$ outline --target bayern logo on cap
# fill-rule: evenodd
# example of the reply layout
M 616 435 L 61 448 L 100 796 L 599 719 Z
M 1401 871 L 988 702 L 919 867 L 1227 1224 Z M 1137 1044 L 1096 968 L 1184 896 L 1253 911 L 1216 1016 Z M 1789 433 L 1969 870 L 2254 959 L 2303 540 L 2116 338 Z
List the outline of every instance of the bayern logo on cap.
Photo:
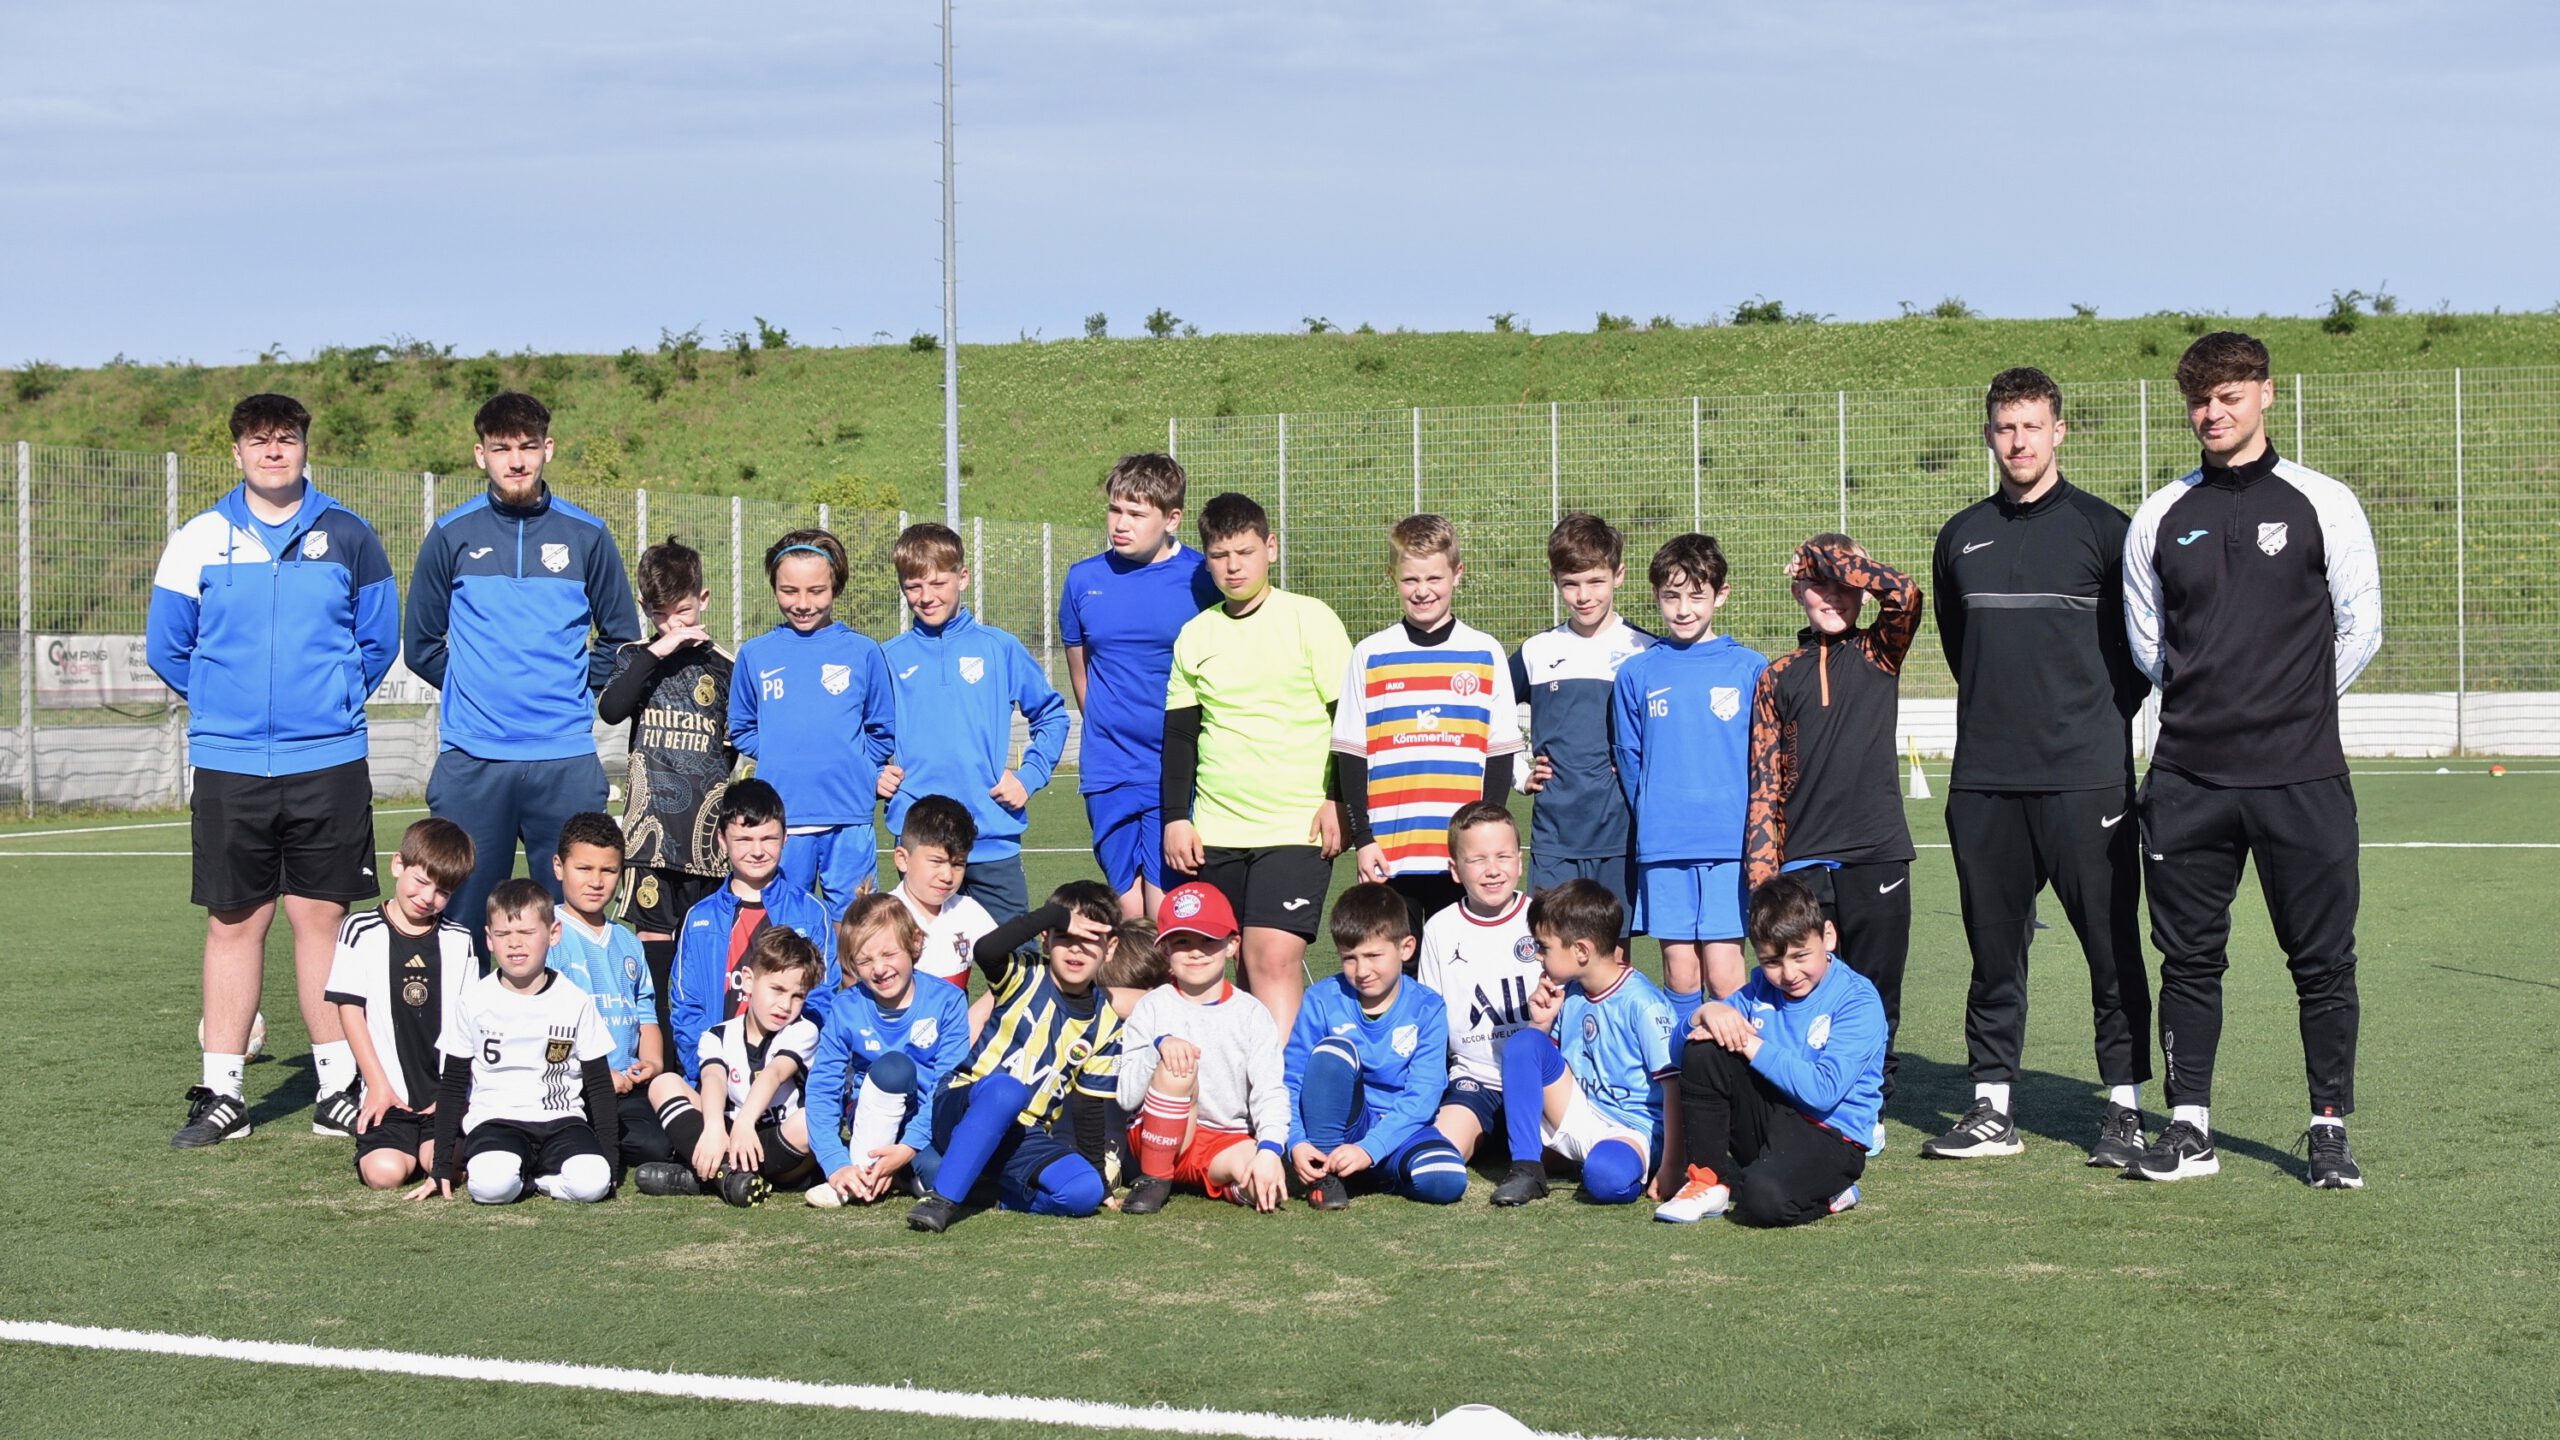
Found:
M 1203 907 L 1203 900 L 1199 892 L 1186 890 L 1175 897 L 1171 909 L 1175 918 L 1185 920 L 1196 917 Z

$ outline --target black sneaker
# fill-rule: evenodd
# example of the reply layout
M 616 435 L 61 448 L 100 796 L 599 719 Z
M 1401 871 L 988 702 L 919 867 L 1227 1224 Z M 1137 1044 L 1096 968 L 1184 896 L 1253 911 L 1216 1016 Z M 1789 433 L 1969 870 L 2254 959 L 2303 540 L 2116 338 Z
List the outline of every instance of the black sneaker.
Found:
M 172 1148 L 185 1149 L 210 1147 L 224 1140 L 251 1134 L 254 1128 L 241 1097 L 218 1094 L 200 1084 L 187 1090 L 188 1120 L 170 1141 Z
M 1162 1210 L 1172 1194 L 1172 1182 L 1168 1177 L 1142 1176 L 1130 1189 L 1121 1204 L 1121 1213 L 1131 1215 L 1152 1215 Z
M 1543 1163 L 1534 1162 L 1515 1162 L 1491 1195 L 1491 1204 L 1500 1207 L 1517 1207 L 1547 1196 L 1549 1192 L 1548 1177 Z
M 2142 1156 L 2144 1140 L 2140 1110 L 2109 1103 L 2099 1129 L 2099 1138 L 2090 1151 L 2086 1162 L 2088 1166 L 2122 1169 L 2132 1164 Z
M 674 1161 L 652 1161 L 643 1163 L 632 1170 L 631 1178 L 637 1193 L 653 1196 L 700 1196 L 703 1192 L 701 1182 L 689 1165 Z
M 1351 1202 L 1347 1187 L 1340 1178 L 1329 1175 L 1321 1178 L 1309 1187 L 1307 1194 L 1308 1204 L 1320 1211 L 1337 1211 L 1347 1209 Z
M 922 1232 L 939 1234 L 944 1232 L 957 1216 L 958 1205 L 936 1194 L 929 1194 L 910 1209 L 906 1217 L 909 1228 Z
M 1924 1143 L 1920 1152 L 1924 1158 L 1941 1159 L 1982 1158 L 2019 1155 L 2023 1150 L 2023 1143 L 2011 1118 L 1997 1109 L 1989 1098 L 1977 1098 L 1954 1127 Z
M 312 1123 L 314 1133 L 343 1135 L 353 1137 L 356 1133 L 356 1124 L 361 1108 L 360 1086 L 360 1082 L 320 1098 L 315 1105 Z
M 724 1167 L 717 1178 L 718 1193 L 724 1202 L 737 1208 L 749 1208 L 761 1205 L 772 1193 L 772 1185 L 760 1172 L 749 1170 L 738 1170 Z
M 2219 1172 L 2218 1157 L 2208 1137 L 2197 1127 L 2185 1121 L 2174 1121 L 2161 1131 L 2157 1139 L 2124 1172 L 2130 1178 L 2155 1181 L 2172 1181 L 2209 1176 Z
M 2308 1162 L 2306 1181 L 2313 1189 L 2360 1189 L 2365 1183 L 2360 1167 L 2352 1156 L 2344 1126 L 2314 1124 L 2307 1129 L 2297 1149 L 2307 1148 Z

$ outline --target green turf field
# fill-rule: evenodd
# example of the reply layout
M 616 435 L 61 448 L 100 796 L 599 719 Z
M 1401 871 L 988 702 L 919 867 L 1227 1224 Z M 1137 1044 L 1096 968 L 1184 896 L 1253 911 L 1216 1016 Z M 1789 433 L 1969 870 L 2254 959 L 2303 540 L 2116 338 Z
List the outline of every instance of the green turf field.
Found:
M 2546 1434 L 2560 1391 L 2560 1202 L 2552 1196 L 2560 915 L 2546 849 L 2369 849 L 2364 853 L 2361 1192 L 2308 1192 L 2289 1153 L 2305 1109 L 2289 985 L 2254 893 L 2240 903 L 2216 1119 L 2225 1170 L 2211 1181 L 2148 1187 L 2082 1168 L 2079 1146 L 2096 1122 L 2081 964 L 2066 928 L 2039 938 L 2017 1160 L 1929 1165 L 1913 1152 L 1969 1099 L 1961 1036 L 1964 960 L 1946 851 L 1922 851 L 1892 1151 L 1869 1168 L 1863 1209 L 1796 1233 L 1670 1227 L 1559 1196 L 1520 1213 L 1491 1210 L 1487 1178 L 1446 1211 L 1366 1197 L 1345 1214 L 1257 1217 L 1191 1198 L 1153 1219 L 974 1216 L 939 1238 L 908 1233 L 899 1203 L 861 1213 L 621 1197 L 598 1207 L 411 1205 L 357 1187 L 345 1143 L 306 1133 L 312 1087 L 281 942 L 268 969 L 269 1058 L 248 1072 L 259 1134 L 193 1155 L 165 1147 L 192 1079 L 200 917 L 186 905 L 186 829 L 147 816 L 0 832 L 10 958 L 0 1113 L 9 1171 L 0 1188 L 0 1316 L 216 1337 L 1313 1416 L 1420 1422 L 1461 1401 L 1496 1403 L 1538 1428 L 1634 1435 Z M 1079 1428 L 864 1415 L 0 1345 L 0 1432 L 29 1435 L 687 1434 L 1089 1435 Z M 2498 780 L 2469 760 L 2442 777 L 2431 763 L 2362 762 L 2358 784 L 2366 843 L 2559 844 L 2560 762 L 2519 762 Z M 1083 840 L 1064 787 L 1036 803 L 1033 846 L 1066 850 Z M 1091 872 L 1068 852 L 1030 857 L 1034 890 Z M 1910 804 L 1916 840 L 1944 841 L 1936 804 Z M 381 815 L 386 846 L 410 817 Z

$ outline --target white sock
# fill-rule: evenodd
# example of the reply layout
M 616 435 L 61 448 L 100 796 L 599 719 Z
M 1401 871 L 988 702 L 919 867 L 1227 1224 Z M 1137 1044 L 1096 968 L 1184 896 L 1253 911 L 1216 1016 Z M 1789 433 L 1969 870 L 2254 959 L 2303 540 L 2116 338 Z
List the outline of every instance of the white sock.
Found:
M 1978 1100 L 1988 1100 L 1998 1112 L 2004 1116 L 2010 1115 L 2011 1087 L 2010 1083 L 1976 1083 L 1974 1097 Z
M 2109 1092 L 2109 1103 L 2122 1108 L 2136 1110 L 2140 1110 L 2140 1086 L 2136 1084 L 2111 1086 Z
M 318 1092 L 324 1097 L 343 1091 L 357 1076 L 350 1045 L 342 1040 L 335 1042 L 315 1042 L 312 1047 Z
M 202 1052 L 201 1085 L 218 1095 L 240 1098 L 244 1095 L 245 1054 L 225 1054 Z
M 2209 1106 L 2181 1104 L 2172 1107 L 2172 1123 L 2182 1122 L 2192 1125 L 2200 1132 L 2210 1135 L 2210 1123 Z
M 2313 1126 L 2327 1125 L 2345 1129 L 2345 1122 L 2342 1116 L 2314 1112 L 2309 1123 Z
M 849 1129 L 848 1148 L 855 1165 L 867 1165 L 872 1151 L 894 1144 L 905 1119 L 909 1095 L 886 1091 L 866 1076 L 859 1090 Z

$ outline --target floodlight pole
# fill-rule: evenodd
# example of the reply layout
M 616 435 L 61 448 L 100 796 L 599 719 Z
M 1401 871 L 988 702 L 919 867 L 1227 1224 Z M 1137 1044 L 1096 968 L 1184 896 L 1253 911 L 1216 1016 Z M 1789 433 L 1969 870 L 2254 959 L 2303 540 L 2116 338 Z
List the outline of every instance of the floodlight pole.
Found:
M 942 240 L 945 523 L 957 529 L 960 519 L 959 403 L 957 391 L 956 252 L 954 170 L 952 3 L 943 0 L 941 25 L 942 127 Z

